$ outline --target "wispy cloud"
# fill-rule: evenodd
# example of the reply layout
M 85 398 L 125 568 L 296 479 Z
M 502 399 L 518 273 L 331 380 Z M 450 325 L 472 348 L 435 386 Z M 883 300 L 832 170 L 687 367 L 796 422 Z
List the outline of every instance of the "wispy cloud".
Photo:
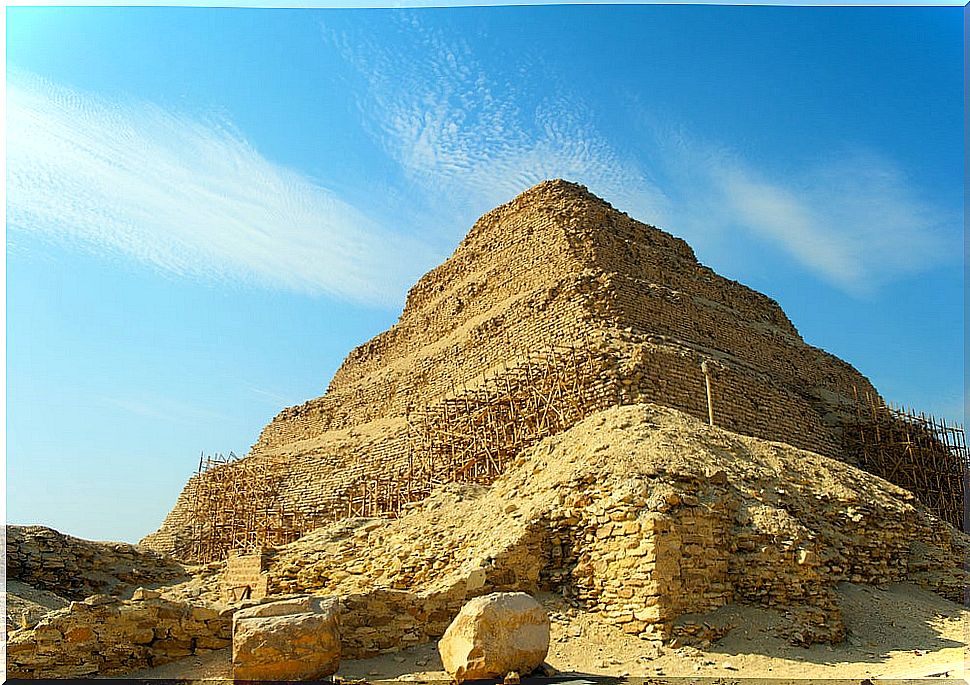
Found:
M 428 250 L 414 239 L 390 233 L 361 211 L 305 176 L 265 159 L 229 124 L 204 121 L 142 102 L 116 102 L 63 87 L 21 72 L 7 78 L 7 221 L 12 229 L 40 232 L 97 250 L 122 253 L 175 274 L 220 279 L 249 280 L 266 286 L 315 294 L 323 293 L 366 303 L 383 304 L 395 301 L 426 263 Z
M 137 396 L 127 397 L 100 397 L 101 401 L 108 406 L 121 410 L 126 413 L 155 421 L 160 421 L 172 424 L 179 424 L 218 423 L 228 421 L 229 417 L 224 413 L 157 394 L 143 393 Z
M 371 119 L 374 134 L 410 182 L 436 202 L 450 202 L 455 215 L 474 214 L 505 201 L 540 180 L 559 176 L 578 181 L 632 215 L 699 242 L 737 243 L 739 238 L 774 246 L 823 280 L 853 295 L 865 295 L 888 281 L 932 267 L 947 250 L 942 246 L 960 220 L 944 216 L 918 193 L 892 159 L 869 151 L 856 150 L 821 153 L 817 162 L 777 174 L 723 145 L 704 142 L 681 128 L 645 125 L 638 140 L 616 141 L 602 131 L 595 108 L 570 89 L 557 73 L 525 56 L 509 56 L 502 80 L 495 80 L 464 41 L 450 39 L 412 16 L 401 19 L 399 42 L 408 48 L 393 52 L 361 35 L 324 34 L 360 72 L 368 87 L 361 113 Z
M 554 74 L 539 74 L 541 64 L 523 61 L 512 78 L 496 82 L 465 42 L 446 39 L 441 33 L 412 17 L 402 19 L 399 37 L 419 58 L 406 60 L 365 36 L 324 33 L 357 69 L 367 83 L 366 103 L 360 109 L 371 121 L 374 134 L 411 183 L 444 202 L 449 197 L 453 210 L 480 212 L 504 202 L 543 179 L 562 177 L 588 185 L 593 191 L 627 210 L 656 215 L 667 204 L 663 194 L 643 173 L 634 161 L 618 153 L 595 126 L 595 113 L 582 102 L 557 91 Z M 536 97 L 520 79 L 526 75 L 541 80 L 549 96 Z
M 866 295 L 891 279 L 928 269 L 941 259 L 950 229 L 959 222 L 945 216 L 928 201 L 922 200 L 895 163 L 886 157 L 858 150 L 829 155 L 782 178 L 772 177 L 736 156 L 710 150 L 688 156 L 687 163 L 694 164 L 705 181 L 687 191 L 706 193 L 715 205 L 705 215 L 705 219 L 728 230 L 750 234 L 784 250 L 818 276 L 852 295 Z M 695 204 L 685 200 L 684 208 Z
M 250 393 L 258 398 L 262 401 L 267 401 L 275 406 L 286 406 L 296 401 L 291 397 L 286 397 L 278 392 L 249 383 L 243 383 L 243 388 Z

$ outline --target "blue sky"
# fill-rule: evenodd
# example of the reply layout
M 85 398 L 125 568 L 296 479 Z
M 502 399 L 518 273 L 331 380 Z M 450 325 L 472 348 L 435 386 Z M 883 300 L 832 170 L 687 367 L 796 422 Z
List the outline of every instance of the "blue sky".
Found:
M 203 452 L 245 452 L 279 409 L 320 395 L 347 351 L 394 323 L 409 285 L 447 256 L 479 215 L 546 177 L 579 180 L 620 209 L 688 240 L 703 263 L 777 299 L 808 342 L 841 356 L 865 373 L 888 399 L 963 421 L 963 8 L 584 6 L 413 9 L 7 8 L 6 455 L 8 522 L 44 524 L 88 538 L 135 540 L 158 526 Z

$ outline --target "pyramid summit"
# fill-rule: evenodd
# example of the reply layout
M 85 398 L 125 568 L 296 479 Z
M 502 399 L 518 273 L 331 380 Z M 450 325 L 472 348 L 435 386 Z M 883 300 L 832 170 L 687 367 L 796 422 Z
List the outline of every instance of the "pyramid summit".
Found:
M 349 353 L 323 396 L 281 411 L 263 430 L 246 459 L 202 473 L 190 481 L 160 529 L 144 541 L 159 550 L 186 557 L 202 522 L 193 519 L 195 503 L 221 479 L 261 480 L 261 491 L 251 490 L 249 507 L 269 508 L 285 527 L 305 528 L 342 516 L 392 512 L 428 493 L 433 483 L 452 480 L 488 482 L 523 448 L 567 428 L 593 412 L 614 405 L 653 403 L 677 409 L 737 433 L 780 442 L 841 459 L 844 428 L 859 411 L 858 397 L 878 396 L 871 383 L 848 363 L 805 343 L 776 301 L 701 265 L 687 242 L 626 215 L 578 184 L 553 179 L 539 184 L 481 217 L 447 260 L 420 279 L 410 290 L 398 323 Z M 218 524 L 206 522 L 213 536 Z

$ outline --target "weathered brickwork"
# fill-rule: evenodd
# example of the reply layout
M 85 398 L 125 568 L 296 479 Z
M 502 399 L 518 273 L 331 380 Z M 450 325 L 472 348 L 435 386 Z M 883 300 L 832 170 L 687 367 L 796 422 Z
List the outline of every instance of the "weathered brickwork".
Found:
M 846 416 L 854 414 L 855 396 L 877 395 L 869 382 L 849 365 L 805 343 L 776 302 L 701 265 L 686 242 L 630 218 L 575 184 L 550 180 L 481 217 L 447 262 L 426 274 L 412 289 L 397 325 L 350 352 L 324 396 L 283 410 L 262 432 L 250 455 L 284 457 L 286 506 L 306 516 L 321 516 L 358 480 L 402 468 L 408 461 L 408 417 L 414 410 L 478 386 L 518 358 L 559 345 L 580 344 L 616 360 L 612 369 L 593 382 L 602 394 L 616 395 L 618 403 L 648 401 L 672 406 L 703 419 L 708 413 L 702 362 L 711 362 L 715 423 L 735 431 L 791 444 L 842 459 L 841 430 Z M 161 529 L 145 542 L 170 552 L 184 532 L 191 499 L 183 495 Z
M 143 599 L 124 601 L 105 595 L 93 595 L 83 602 L 72 602 L 70 606 L 50 614 L 32 629 L 14 631 L 7 639 L 7 676 L 11 678 L 85 678 L 100 675 L 117 675 L 226 647 L 231 644 L 231 609 L 221 612 L 209 608 L 168 601 L 157 597 L 157 593 L 146 592 Z
M 221 576 L 222 598 L 227 604 L 247 599 L 261 599 L 267 595 L 268 576 L 265 570 L 265 558 L 262 553 L 243 555 L 232 555 L 226 561 L 226 566 Z

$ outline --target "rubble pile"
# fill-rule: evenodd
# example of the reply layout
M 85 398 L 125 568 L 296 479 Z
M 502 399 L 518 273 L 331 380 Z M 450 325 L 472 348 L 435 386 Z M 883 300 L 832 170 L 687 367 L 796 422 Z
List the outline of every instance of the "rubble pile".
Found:
M 6 530 L 6 573 L 8 579 L 17 580 L 39 589 L 47 590 L 67 599 L 78 600 L 99 593 L 122 595 L 138 587 L 172 583 L 187 578 L 185 567 L 170 558 L 146 547 L 117 542 L 94 542 L 73 537 L 43 526 L 25 526 L 7 525 Z

